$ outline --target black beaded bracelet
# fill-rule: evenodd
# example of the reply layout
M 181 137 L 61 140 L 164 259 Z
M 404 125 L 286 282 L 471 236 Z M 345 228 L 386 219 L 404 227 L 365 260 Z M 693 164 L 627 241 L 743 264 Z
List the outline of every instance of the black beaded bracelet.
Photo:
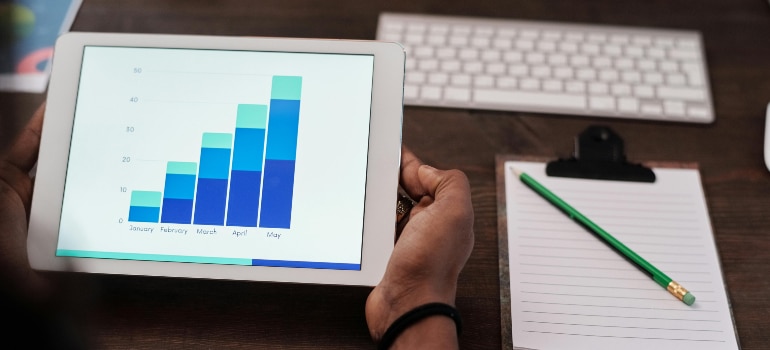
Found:
M 388 350 L 398 336 L 408 327 L 427 317 L 437 315 L 442 315 L 450 317 L 455 323 L 458 336 L 460 335 L 462 327 L 462 323 L 460 315 L 457 309 L 447 304 L 441 303 L 429 303 L 417 307 L 407 312 L 394 321 L 384 334 L 379 343 L 378 349 L 383 350 Z

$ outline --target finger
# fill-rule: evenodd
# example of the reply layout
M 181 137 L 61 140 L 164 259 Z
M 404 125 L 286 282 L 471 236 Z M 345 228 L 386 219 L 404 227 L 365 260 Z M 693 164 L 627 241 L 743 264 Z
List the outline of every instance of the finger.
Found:
M 426 190 L 426 194 L 438 201 L 450 202 L 455 204 L 464 203 L 470 203 L 470 187 L 465 174 L 458 170 L 439 170 L 427 165 L 422 165 L 418 170 L 419 178 L 423 188 Z
M 40 143 L 40 138 L 42 130 L 43 119 L 45 108 L 45 102 L 36 110 L 32 117 L 16 139 L 7 156 L 7 162 L 25 172 L 29 172 L 33 167 L 37 159 Z
M 421 197 L 425 195 L 426 193 L 419 178 L 418 170 L 424 164 L 418 157 L 405 146 L 402 146 L 401 157 L 400 185 L 409 196 L 414 200 L 419 201 Z

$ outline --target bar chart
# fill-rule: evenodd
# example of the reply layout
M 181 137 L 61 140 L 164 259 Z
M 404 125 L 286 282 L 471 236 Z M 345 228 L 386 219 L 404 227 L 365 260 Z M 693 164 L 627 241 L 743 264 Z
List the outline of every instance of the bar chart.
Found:
M 57 255 L 75 257 L 302 268 L 360 269 L 372 90 L 372 57 L 355 55 L 304 54 L 280 52 L 184 50 L 148 48 L 87 47 L 85 54 L 69 157 Z
M 276 228 L 289 229 L 291 225 L 291 217 L 302 78 L 297 76 L 273 76 L 270 105 L 238 104 L 234 133 L 204 133 L 201 137 L 200 156 L 198 162 L 180 161 L 168 161 L 163 191 L 132 190 L 128 218 L 129 222 L 143 222 Z

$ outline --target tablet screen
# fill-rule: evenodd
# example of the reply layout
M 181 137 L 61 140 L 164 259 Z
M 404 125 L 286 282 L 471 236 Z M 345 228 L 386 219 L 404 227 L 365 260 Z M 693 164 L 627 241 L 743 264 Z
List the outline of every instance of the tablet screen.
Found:
M 83 56 L 67 168 L 56 255 L 72 257 L 348 270 L 360 270 L 374 59 L 371 55 L 85 46 Z

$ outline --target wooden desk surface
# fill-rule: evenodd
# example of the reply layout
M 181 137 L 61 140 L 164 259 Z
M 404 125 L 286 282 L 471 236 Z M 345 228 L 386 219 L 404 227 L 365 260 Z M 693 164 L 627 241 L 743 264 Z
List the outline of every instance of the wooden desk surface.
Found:
M 476 247 L 462 274 L 457 299 L 466 327 L 460 341 L 464 349 L 495 349 L 501 347 L 497 250 L 497 216 L 494 159 L 496 153 L 511 153 L 561 158 L 571 153 L 573 136 L 591 124 L 609 125 L 625 139 L 628 159 L 637 160 L 699 162 L 703 182 L 742 349 L 762 349 L 770 344 L 770 186 L 770 174 L 763 162 L 764 111 L 770 99 L 770 7 L 765 0 L 638 1 L 622 0 L 567 1 L 551 0 L 523 1 L 394 0 L 378 2 L 354 0 L 335 1 L 287 0 L 85 0 L 73 31 L 167 33 L 374 39 L 379 12 L 388 11 L 449 14 L 689 29 L 703 32 L 717 119 L 711 126 L 502 112 L 405 107 L 403 141 L 427 162 L 441 168 L 457 168 L 466 172 L 471 181 L 475 211 Z M 369 289 L 360 288 L 105 276 L 84 278 L 84 282 L 94 286 L 95 316 L 91 334 L 99 348 L 323 348 L 346 349 L 372 348 L 362 312 Z M 43 99 L 43 95 L 2 93 L 0 99 L 2 110 L 2 147 Z

